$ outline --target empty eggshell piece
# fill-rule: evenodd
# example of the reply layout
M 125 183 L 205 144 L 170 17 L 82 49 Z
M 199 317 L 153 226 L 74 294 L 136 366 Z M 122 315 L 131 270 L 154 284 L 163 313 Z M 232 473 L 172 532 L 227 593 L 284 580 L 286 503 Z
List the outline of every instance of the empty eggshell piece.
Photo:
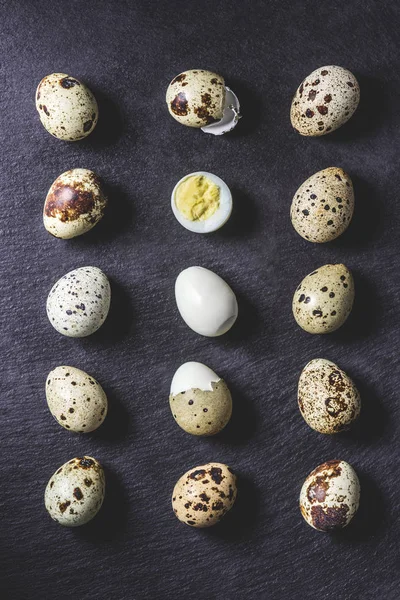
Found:
M 77 141 L 86 137 L 92 132 L 98 122 L 98 106 L 95 98 L 91 91 L 81 82 L 76 78 L 63 73 L 54 73 L 43 78 L 39 84 L 36 93 L 36 108 L 39 112 L 40 120 L 47 131 L 56 138 L 67 141 Z
M 348 428 L 353 421 L 359 416 L 361 407 L 360 396 L 356 387 L 350 377 L 334 363 L 328 360 L 318 358 L 311 361 L 305 366 L 300 376 L 298 386 L 298 403 L 301 414 L 309 426 L 316 431 L 326 434 L 333 434 Z
M 62 465 L 53 475 L 48 482 L 45 492 L 45 506 L 53 520 L 64 526 L 73 527 L 84 525 L 94 517 L 100 509 L 104 499 L 105 489 L 105 478 L 103 469 L 99 462 L 90 456 L 84 456 L 75 458 Z
M 313 334 L 329 333 L 338 329 L 347 319 L 352 309 L 354 298 L 354 284 L 352 275 L 344 264 L 329 264 L 321 267 L 306 276 L 297 288 L 293 298 L 292 308 L 294 317 L 299 326 L 306 331 Z
M 348 525 L 358 509 L 360 494 L 360 484 L 356 473 L 350 464 L 341 460 L 331 460 L 320 465 L 309 474 L 302 487 L 300 495 L 300 509 L 303 517 L 310 526 L 317 530 L 327 532 L 343 528 Z
M 175 295 L 178 309 L 183 319 L 190 328 L 201 335 L 212 337 L 220 336 L 228 331 L 236 320 L 238 313 L 238 308 L 235 295 L 232 290 L 223 279 L 210 270 L 197 266 L 193 266 L 182 271 L 177 278 L 175 285 Z
M 85 337 L 92 334 L 99 329 L 106 319 L 110 305 L 111 293 L 109 281 L 104 273 L 97 267 L 88 266 L 76 269 L 68 273 L 58 280 L 49 293 L 47 301 L 47 315 L 54 328 L 60 333 L 69 337 Z
M 59 366 L 52 370 L 47 377 L 46 386 L 46 398 L 50 412 L 59 424 L 68 430 L 81 433 L 87 433 L 95 430 L 102 424 L 106 416 L 108 406 L 106 394 L 101 386 L 94 378 L 83 371 L 74 367 L 66 366 Z
M 236 477 L 232 471 L 227 465 L 220 463 L 209 463 L 194 468 L 188 471 L 178 480 L 173 491 L 172 500 L 173 511 L 180 521 L 190 526 L 200 528 L 209 527 L 219 522 L 222 518 L 232 507 L 235 501 L 237 493 Z
M 325 243 L 333 240 L 342 234 L 347 228 L 352 218 L 354 207 L 354 192 L 351 178 L 340 168 L 330 167 L 316 173 L 306 180 L 298 189 L 293 199 L 290 213 L 292 224 L 296 231 L 306 240 L 317 243 Z
M 305 136 L 322 136 L 337 129 L 349 120 L 358 106 L 360 95 L 359 85 L 354 75 L 343 67 L 331 65 L 319 68 L 306 77 L 297 90 L 292 102 L 290 116 L 292 125 L 297 132 Z
M 185 431 L 193 435 L 204 436 L 214 435 L 221 431 L 227 424 L 232 414 L 232 400 L 230 392 L 225 382 L 213 371 L 204 364 L 197 362 L 187 362 L 180 366 L 173 376 L 169 400 L 171 411 L 178 425 Z
M 66 171 L 55 180 L 50 188 L 45 201 L 43 215 L 44 225 L 47 231 L 57 238 L 68 239 L 81 235 L 93 228 L 99 221 L 103 217 L 107 203 L 107 199 L 103 191 L 100 180 L 96 174 L 89 170 L 80 168 Z

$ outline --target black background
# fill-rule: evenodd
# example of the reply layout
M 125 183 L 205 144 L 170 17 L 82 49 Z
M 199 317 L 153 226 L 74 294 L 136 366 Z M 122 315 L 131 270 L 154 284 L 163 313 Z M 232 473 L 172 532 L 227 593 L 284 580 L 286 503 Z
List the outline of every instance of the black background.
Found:
M 1 2 L 1 159 L 1 396 L 0 570 L 3 599 L 249 599 L 395 599 L 399 598 L 398 501 L 400 487 L 398 470 L 399 242 L 399 4 L 395 2 L 270 1 L 102 2 Z M 354 378 L 362 395 L 363 409 L 360 423 L 352 432 L 332 437 L 316 434 L 303 422 L 296 404 L 297 379 L 303 366 L 315 356 L 335 361 Z M 356 213 L 349 229 L 339 240 L 322 246 L 309 244 L 293 231 L 288 212 L 294 191 L 312 172 L 337 165 L 349 172 L 355 185 Z M 302 79 L 317 67 L 332 64 L 346 66 L 359 78 L 362 99 L 357 113 L 341 130 L 321 138 L 303 138 L 290 128 L 290 99 Z M 218 138 L 177 124 L 169 115 L 164 101 L 167 84 L 176 74 L 191 67 L 219 71 L 240 98 L 244 117 L 233 133 Z M 169 385 L 175 369 L 186 360 L 204 361 L 229 383 L 234 399 L 234 416 L 225 431 L 213 439 L 197 439 L 182 432 L 173 421 L 168 404 Z M 49 325 L 44 306 L 51 285 L 67 271 L 87 264 L 101 267 L 111 279 L 113 298 L 110 316 L 99 333 L 82 340 L 62 337 Z M 69 242 L 52 238 L 42 226 L 42 206 L 49 186 L 60 173 L 75 167 L 92 168 L 106 181 L 110 200 L 109 214 L 92 232 Z M 298 493 L 305 477 L 318 463 L 335 458 L 345 459 L 357 469 L 363 489 L 359 514 L 341 534 L 324 535 L 305 525 L 298 508 Z M 327 262 L 344 262 L 354 272 L 357 302 L 345 327 L 330 336 L 312 336 L 299 329 L 291 316 L 291 295 L 303 276 Z M 197 531 L 177 522 L 169 505 L 174 482 L 188 469 L 211 460 L 229 463 L 240 476 L 238 504 L 219 527 Z M 237 293 L 240 315 L 232 331 L 218 339 L 201 338 L 184 325 L 174 303 L 174 281 L 180 270 L 191 265 L 205 265 L 226 279 Z M 106 468 L 107 496 L 101 512 L 88 526 L 73 530 L 59 527 L 46 513 L 42 497 L 49 478 L 62 462 L 84 453 L 95 456 Z M 69 144 L 52 138 L 41 125 L 34 104 L 35 87 L 43 76 L 59 70 L 84 80 L 98 97 L 101 115 L 97 130 L 84 141 Z M 76 366 L 98 378 L 108 394 L 111 409 L 104 425 L 92 435 L 73 435 L 62 429 L 52 418 L 45 403 L 44 384 L 48 371 L 60 364 Z M 197 169 L 214 172 L 226 181 L 234 195 L 234 214 L 222 231 L 202 237 L 182 229 L 170 211 L 170 194 L 178 178 Z

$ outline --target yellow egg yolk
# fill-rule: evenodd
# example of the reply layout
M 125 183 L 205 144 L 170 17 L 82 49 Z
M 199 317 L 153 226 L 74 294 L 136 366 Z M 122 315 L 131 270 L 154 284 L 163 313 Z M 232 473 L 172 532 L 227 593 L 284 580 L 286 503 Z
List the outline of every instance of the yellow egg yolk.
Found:
M 205 221 L 213 215 L 219 207 L 220 203 L 220 187 L 204 175 L 194 175 L 185 179 L 178 187 L 175 194 L 175 202 L 178 209 L 187 220 L 194 221 Z

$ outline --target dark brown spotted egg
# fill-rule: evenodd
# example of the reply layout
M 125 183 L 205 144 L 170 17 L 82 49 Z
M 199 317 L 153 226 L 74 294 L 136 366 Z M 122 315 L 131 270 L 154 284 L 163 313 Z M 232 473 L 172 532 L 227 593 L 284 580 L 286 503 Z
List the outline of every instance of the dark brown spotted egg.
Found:
M 56 138 L 67 141 L 77 141 L 86 137 L 92 132 L 98 122 L 98 106 L 95 98 L 91 91 L 80 81 L 76 78 L 63 73 L 54 73 L 43 78 L 39 84 L 36 93 L 36 108 L 39 112 L 40 120 L 47 131 Z
M 229 467 L 221 463 L 209 463 L 194 468 L 186 472 L 178 481 L 175 486 L 172 497 L 172 507 L 177 518 L 188 525 L 199 528 L 209 527 L 219 522 L 226 513 L 232 508 L 237 494 L 236 477 Z
M 45 492 L 45 506 L 53 520 L 64 526 L 73 527 L 84 525 L 94 517 L 101 508 L 105 493 L 105 478 L 103 469 L 99 462 L 90 456 L 84 456 L 75 458 L 62 465 L 53 475 L 48 482 Z
M 309 474 L 302 487 L 300 495 L 300 509 L 303 517 L 310 526 L 317 530 L 327 532 L 343 528 L 348 525 L 358 509 L 360 493 L 360 484 L 356 473 L 349 463 L 339 460 L 331 460 L 320 465 Z
M 351 178 L 340 168 L 330 167 L 316 173 L 306 180 L 298 189 L 293 199 L 290 213 L 292 224 L 296 231 L 306 240 L 317 243 L 331 242 L 346 230 L 352 218 L 354 207 L 354 193 Z
M 359 85 L 354 75 L 344 67 L 330 65 L 317 69 L 304 79 L 297 90 L 292 102 L 290 116 L 292 125 L 297 132 L 305 136 L 322 136 L 337 129 L 350 119 L 358 106 L 360 95 Z
M 93 172 L 86 169 L 72 169 L 61 174 L 53 183 L 47 195 L 44 206 L 43 215 L 44 225 L 47 231 L 57 238 L 68 239 L 84 234 L 95 226 L 103 216 L 107 205 L 107 199 L 105 195 L 99 177 Z
M 343 325 L 350 313 L 354 302 L 354 283 L 352 275 L 344 264 L 327 264 L 317 269 L 305 277 L 295 291 L 292 304 L 292 309 L 294 317 L 299 326 L 306 331 L 313 334 L 320 334 L 333 332 Z
M 356 387 L 350 377 L 334 363 L 328 360 L 318 358 L 311 361 L 305 366 L 300 376 L 298 386 L 298 403 L 301 414 L 309 426 L 316 431 L 326 434 L 333 434 L 348 428 L 353 421 L 359 417 L 361 406 L 360 396 Z

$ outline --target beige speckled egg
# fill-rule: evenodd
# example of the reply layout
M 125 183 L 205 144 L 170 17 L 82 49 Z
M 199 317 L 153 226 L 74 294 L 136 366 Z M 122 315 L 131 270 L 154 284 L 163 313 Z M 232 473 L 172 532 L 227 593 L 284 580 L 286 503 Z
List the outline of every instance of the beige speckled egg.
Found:
M 107 203 L 107 199 L 102 189 L 100 180 L 96 174 L 90 170 L 77 168 L 67 171 L 60 175 L 53 183 L 46 197 L 43 214 L 44 226 L 49 233 L 58 238 L 69 239 L 81 235 L 93 228 L 99 221 L 103 217 Z
M 331 460 L 320 465 L 309 474 L 302 487 L 300 495 L 300 508 L 302 515 L 308 524 L 315 529 L 326 532 L 343 528 L 348 525 L 358 509 L 360 493 L 360 484 L 356 473 L 348 462 L 337 460 Z
M 209 527 L 219 522 L 222 518 L 232 507 L 235 501 L 237 493 L 236 477 L 227 465 L 220 463 L 210 463 L 194 468 L 185 473 L 177 482 L 174 489 L 172 499 L 172 507 L 177 518 L 184 523 L 197 528 Z
M 313 334 L 329 333 L 338 329 L 347 319 L 352 309 L 354 298 L 354 284 L 352 275 L 344 264 L 327 264 L 314 271 L 305 277 L 296 290 L 293 299 L 292 308 L 294 317 L 299 326 L 306 331 Z
M 361 407 L 360 396 L 356 387 L 350 377 L 334 363 L 328 360 L 318 358 L 310 361 L 304 368 L 300 376 L 298 387 L 298 403 L 301 414 L 309 426 L 320 433 L 333 434 L 348 428 L 353 421 L 359 416 Z
M 172 380 L 169 400 L 172 413 L 178 425 L 184 430 L 192 435 L 205 436 L 215 435 L 225 427 L 232 415 L 232 398 L 226 383 L 204 364 L 196 362 L 187 362 L 180 366 Z
M 39 112 L 40 120 L 47 131 L 56 138 L 67 141 L 77 141 L 86 137 L 92 132 L 98 122 L 98 106 L 95 98 L 91 91 L 81 82 L 76 78 L 63 73 L 54 73 L 43 78 L 39 84 L 36 93 L 36 108 Z
M 103 469 L 99 462 L 89 456 L 75 458 L 62 465 L 53 475 L 48 482 L 45 492 L 45 506 L 53 520 L 64 526 L 73 527 L 84 525 L 94 517 L 100 509 L 104 499 L 105 489 L 105 479 Z
M 354 75 L 349 71 L 341 67 L 332 65 L 319 68 L 306 77 L 297 90 L 292 102 L 290 116 L 292 125 L 297 132 L 305 136 L 321 136 L 337 129 L 350 119 L 358 106 L 360 95 L 359 85 Z
M 209 125 L 222 119 L 224 110 L 226 89 L 224 79 L 219 75 L 209 71 L 197 69 L 185 71 L 173 79 L 169 85 L 166 95 L 166 100 L 170 114 L 179 122 L 184 125 L 192 127 L 199 128 Z
M 92 334 L 99 329 L 106 319 L 109 310 L 111 297 L 110 284 L 105 274 L 97 267 L 88 266 L 76 269 L 68 273 L 58 280 L 49 293 L 47 300 L 47 314 L 51 324 L 60 333 L 69 337 L 85 337 Z
M 102 424 L 106 416 L 108 406 L 106 394 L 99 383 L 91 376 L 78 368 L 67 366 L 59 366 L 49 373 L 46 383 L 46 397 L 49 409 L 52 415 L 61 426 L 71 431 L 82 433 L 87 433 L 95 430 Z
M 292 202 L 290 214 L 293 227 L 304 239 L 317 243 L 322 243 L 332 241 L 344 232 L 348 226 L 352 217 L 354 208 L 354 193 L 351 178 L 340 168 L 330 167 L 316 173 L 309 178 L 300 186 L 295 195 Z

